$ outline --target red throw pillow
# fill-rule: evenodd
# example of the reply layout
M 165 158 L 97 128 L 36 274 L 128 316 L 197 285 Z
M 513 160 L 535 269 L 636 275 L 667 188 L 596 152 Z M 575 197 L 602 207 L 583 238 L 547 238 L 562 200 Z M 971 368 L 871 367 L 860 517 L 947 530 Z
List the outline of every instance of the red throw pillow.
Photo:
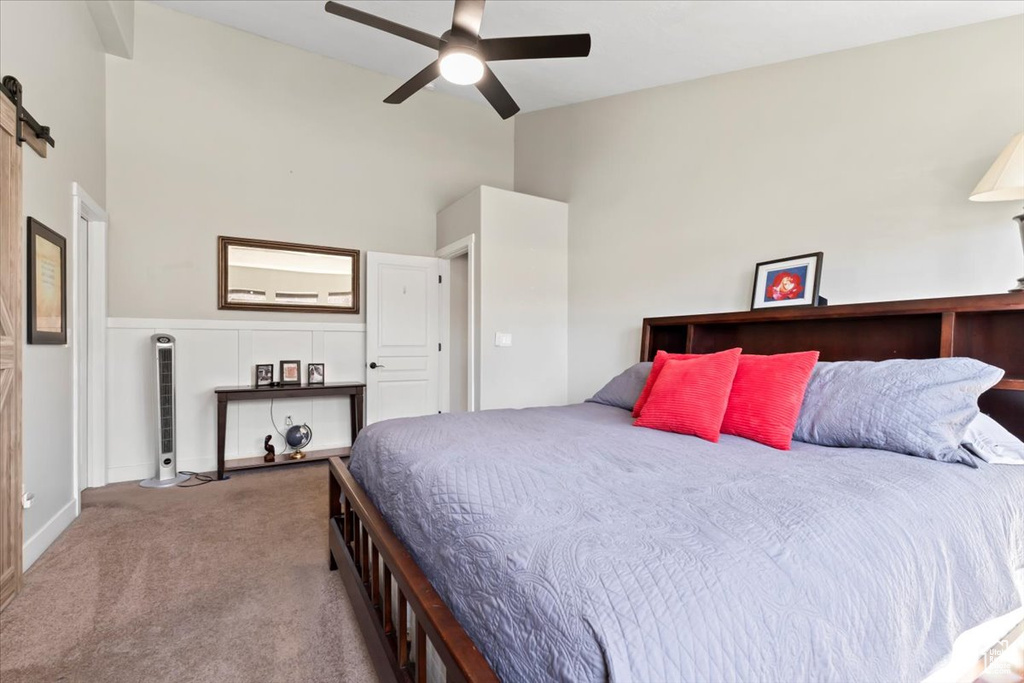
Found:
M 725 416 L 721 428 L 721 432 L 747 438 L 781 450 L 789 449 L 807 385 L 819 355 L 818 350 L 765 356 L 744 354 L 740 357 Z
M 712 442 L 718 442 L 722 421 L 728 404 L 729 396 L 742 349 L 736 348 L 718 353 L 701 355 L 686 359 L 667 359 L 635 425 L 677 433 L 694 435 Z
M 659 350 L 656 353 L 647 381 L 636 402 L 633 409 L 632 417 L 636 418 L 640 416 L 643 408 L 647 401 L 653 387 L 667 360 L 683 360 L 698 357 L 703 354 L 672 354 Z

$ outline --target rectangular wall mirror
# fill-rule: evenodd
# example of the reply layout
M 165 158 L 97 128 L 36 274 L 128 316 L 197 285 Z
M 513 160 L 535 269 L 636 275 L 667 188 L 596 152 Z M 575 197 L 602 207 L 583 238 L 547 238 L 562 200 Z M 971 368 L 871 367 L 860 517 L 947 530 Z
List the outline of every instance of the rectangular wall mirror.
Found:
M 238 310 L 288 311 L 338 313 L 358 313 L 360 304 L 359 287 L 360 252 L 356 250 L 221 236 L 218 240 L 219 278 L 219 308 Z

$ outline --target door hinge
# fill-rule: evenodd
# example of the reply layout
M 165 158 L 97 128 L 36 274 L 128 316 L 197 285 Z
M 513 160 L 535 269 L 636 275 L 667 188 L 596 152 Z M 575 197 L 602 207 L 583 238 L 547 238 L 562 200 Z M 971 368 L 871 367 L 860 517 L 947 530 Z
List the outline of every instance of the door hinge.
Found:
M 438 283 L 441 284 L 442 282 L 442 277 L 440 274 L 438 277 Z
M 442 344 L 440 343 L 438 343 L 438 351 L 440 352 L 442 349 Z

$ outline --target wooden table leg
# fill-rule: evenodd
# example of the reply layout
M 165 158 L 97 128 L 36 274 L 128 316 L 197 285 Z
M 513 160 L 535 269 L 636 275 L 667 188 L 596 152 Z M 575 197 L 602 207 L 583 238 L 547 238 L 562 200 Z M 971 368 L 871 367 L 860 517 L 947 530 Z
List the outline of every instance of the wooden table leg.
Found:
M 350 414 L 351 434 L 353 445 L 359 433 L 363 427 L 364 413 L 364 394 L 361 390 L 359 393 L 354 393 L 350 395 Z
M 217 479 L 221 480 L 225 479 L 224 473 L 225 467 L 225 450 L 226 432 L 227 410 L 228 402 L 218 395 L 217 437 L 218 441 L 217 458 Z

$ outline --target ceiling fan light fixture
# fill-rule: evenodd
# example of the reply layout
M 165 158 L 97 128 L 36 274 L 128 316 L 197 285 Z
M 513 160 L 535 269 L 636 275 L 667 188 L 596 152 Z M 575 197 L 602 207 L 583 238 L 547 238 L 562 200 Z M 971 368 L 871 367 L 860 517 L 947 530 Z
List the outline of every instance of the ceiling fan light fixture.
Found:
M 440 60 L 440 73 L 447 81 L 459 85 L 469 85 L 477 83 L 484 75 L 484 63 L 474 50 L 459 47 L 447 50 Z

